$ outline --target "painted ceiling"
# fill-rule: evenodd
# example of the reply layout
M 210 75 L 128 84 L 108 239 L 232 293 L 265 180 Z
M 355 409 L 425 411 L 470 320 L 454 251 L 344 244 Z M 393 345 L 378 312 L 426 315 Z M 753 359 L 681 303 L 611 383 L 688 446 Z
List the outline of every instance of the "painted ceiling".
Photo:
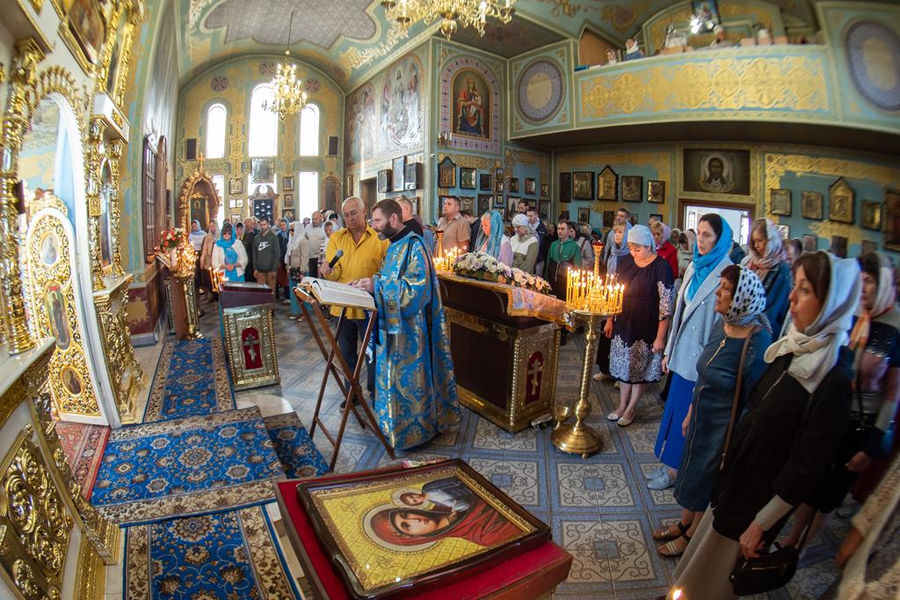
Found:
M 282 53 L 289 41 L 291 54 L 324 71 L 346 90 L 353 89 L 373 72 L 408 49 L 435 34 L 437 23 L 427 27 L 420 23 L 413 26 L 405 39 L 390 25 L 378 0 L 174 0 L 179 16 L 180 75 L 183 83 L 219 61 L 241 55 Z M 655 14 L 675 4 L 687 4 L 687 0 L 518 0 L 511 24 L 488 24 L 484 38 L 466 28 L 456 33 L 454 41 L 508 57 L 566 38 L 578 39 L 585 26 L 612 41 L 623 42 L 625 38 L 636 33 L 642 23 Z M 769 0 L 805 22 L 813 22 L 810 0 Z M 289 20 L 293 10 L 294 20 L 289 36 Z

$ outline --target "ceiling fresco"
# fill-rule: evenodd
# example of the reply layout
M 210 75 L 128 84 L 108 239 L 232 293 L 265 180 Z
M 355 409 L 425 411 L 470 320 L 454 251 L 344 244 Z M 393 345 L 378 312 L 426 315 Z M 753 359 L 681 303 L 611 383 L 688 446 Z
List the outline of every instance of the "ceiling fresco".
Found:
M 219 61 L 241 55 L 282 53 L 288 40 L 289 17 L 292 10 L 296 12 L 290 41 L 292 54 L 329 74 L 347 92 L 400 54 L 434 34 L 438 25 L 415 24 L 404 37 L 387 20 L 379 0 L 175 0 L 179 14 L 180 74 L 183 83 Z M 454 41 L 508 58 L 565 38 L 577 39 L 586 27 L 616 43 L 621 43 L 640 29 L 641 24 L 660 11 L 677 4 L 688 4 L 688 0 L 518 0 L 512 23 L 505 25 L 489 22 L 484 38 L 469 29 L 462 29 L 453 37 Z M 803 22 L 812 23 L 814 19 L 811 0 L 768 0 Z

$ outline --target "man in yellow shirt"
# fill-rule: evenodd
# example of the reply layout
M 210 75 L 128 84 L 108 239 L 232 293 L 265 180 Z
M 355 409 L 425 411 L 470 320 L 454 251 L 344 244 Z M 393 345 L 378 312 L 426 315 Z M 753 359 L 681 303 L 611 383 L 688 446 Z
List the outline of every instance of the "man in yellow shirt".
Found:
M 348 284 L 359 279 L 370 278 L 380 270 L 390 240 L 381 240 L 375 230 L 368 226 L 366 220 L 366 207 L 359 197 L 349 197 L 341 204 L 345 226 L 330 237 L 328 242 L 324 261 L 319 270 L 319 275 L 332 281 Z M 352 370 L 355 366 L 359 355 L 358 346 L 364 336 L 368 321 L 368 317 L 362 309 L 348 309 L 338 339 L 338 343 L 341 353 Z M 374 397 L 374 365 L 367 364 L 367 388 L 370 397 Z M 332 268 L 328 265 L 340 249 L 344 254 Z M 341 308 L 332 306 L 331 315 L 340 316 Z

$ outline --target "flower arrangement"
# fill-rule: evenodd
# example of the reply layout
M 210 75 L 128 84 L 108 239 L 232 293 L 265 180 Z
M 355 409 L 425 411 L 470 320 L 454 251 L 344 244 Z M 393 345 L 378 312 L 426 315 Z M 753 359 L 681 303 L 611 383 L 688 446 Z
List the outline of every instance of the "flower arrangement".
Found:
M 154 249 L 155 254 L 168 254 L 179 246 L 185 237 L 185 233 L 183 229 L 170 228 L 161 232 L 159 244 Z
M 542 278 L 517 268 L 510 267 L 498 261 L 495 257 L 483 252 L 470 252 L 456 258 L 453 264 L 453 272 L 459 276 L 507 284 L 545 294 L 550 294 L 552 289 L 549 283 Z
M 186 277 L 193 273 L 196 257 L 193 247 L 183 229 L 172 228 L 162 232 L 160 236 L 160 242 L 154 249 L 154 253 L 159 261 L 177 276 Z

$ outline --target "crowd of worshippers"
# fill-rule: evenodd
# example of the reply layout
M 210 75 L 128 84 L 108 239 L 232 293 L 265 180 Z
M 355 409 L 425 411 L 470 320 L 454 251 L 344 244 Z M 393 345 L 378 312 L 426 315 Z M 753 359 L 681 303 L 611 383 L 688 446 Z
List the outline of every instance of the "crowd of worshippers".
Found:
M 340 215 L 317 212 L 303 222 L 248 220 L 202 231 L 196 221 L 190 237 L 199 254 L 198 277 L 209 268 L 222 270 L 225 279 L 265 282 L 300 314 L 289 285 L 310 274 L 353 285 L 375 294 L 378 322 L 368 355 L 366 387 L 381 428 L 396 449 L 416 448 L 458 423 L 459 409 L 437 279 L 430 262 L 439 229 L 443 252 L 481 251 L 548 280 L 558 296 L 564 297 L 566 269 L 594 264 L 593 240 L 603 241 L 600 264 L 625 286 L 623 313 L 604 322 L 593 380 L 618 387 L 619 406 L 605 417 L 623 428 L 640 418 L 638 408 L 649 385 L 666 379 L 660 400 L 666 403 L 654 451 L 663 466 L 645 473 L 650 490 L 672 488 L 682 511 L 679 521 L 653 531 L 661 557 L 681 557 L 673 588 L 689 598 L 735 598 L 729 575 L 738 557 L 753 557 L 775 543 L 798 546 L 815 539 L 833 512 L 862 505 L 836 557 L 845 574 L 828 593 L 831 598 L 895 597 L 900 581 L 900 462 L 895 428 L 900 382 L 900 321 L 894 265 L 886 255 L 873 252 L 845 260 L 823 251 L 804 253 L 798 239 L 785 241 L 768 218 L 753 222 L 747 249 L 735 243 L 729 223 L 713 212 L 700 217 L 695 230 L 674 231 L 657 219 L 638 225 L 625 207 L 616 212 L 615 224 L 606 235 L 566 220 L 544 221 L 523 201 L 508 225 L 495 209 L 478 218 L 461 210 L 458 198 L 447 197 L 437 226 L 425 226 L 406 197 L 379 202 L 369 215 L 361 199 L 352 197 L 343 202 Z M 348 312 L 337 343 L 347 363 L 355 366 L 368 317 L 363 311 Z

